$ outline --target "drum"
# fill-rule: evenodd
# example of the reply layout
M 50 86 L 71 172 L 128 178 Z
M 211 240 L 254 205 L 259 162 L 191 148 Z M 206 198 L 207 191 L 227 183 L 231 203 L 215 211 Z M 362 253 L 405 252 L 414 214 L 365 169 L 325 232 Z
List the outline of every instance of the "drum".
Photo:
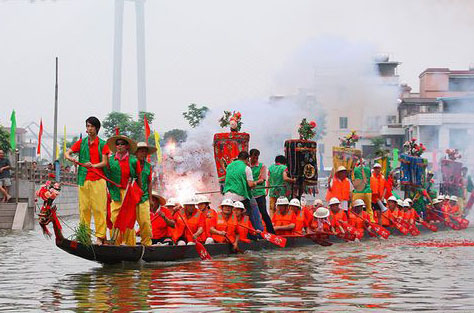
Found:
M 316 185 L 318 178 L 317 155 L 317 144 L 315 141 L 307 140 L 298 140 L 287 140 L 284 145 L 285 149 L 285 154 L 287 161 L 288 171 L 290 178 L 303 178 L 306 186 Z
M 214 148 L 214 155 L 218 177 L 219 183 L 224 183 L 225 179 L 227 165 L 236 159 L 238 155 L 241 151 L 248 151 L 249 145 L 250 135 L 247 133 L 232 132 L 228 133 L 216 133 L 214 136 L 213 146 Z

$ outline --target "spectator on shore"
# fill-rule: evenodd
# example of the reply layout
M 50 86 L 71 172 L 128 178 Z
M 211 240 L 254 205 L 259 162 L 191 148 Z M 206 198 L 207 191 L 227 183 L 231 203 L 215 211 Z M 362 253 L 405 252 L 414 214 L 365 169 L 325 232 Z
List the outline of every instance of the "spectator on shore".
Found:
M 3 195 L 2 202 L 7 202 L 11 199 L 11 195 L 9 193 L 9 189 L 11 185 L 10 172 L 11 166 L 10 162 L 8 158 L 5 158 L 5 154 L 3 150 L 0 150 L 0 193 Z

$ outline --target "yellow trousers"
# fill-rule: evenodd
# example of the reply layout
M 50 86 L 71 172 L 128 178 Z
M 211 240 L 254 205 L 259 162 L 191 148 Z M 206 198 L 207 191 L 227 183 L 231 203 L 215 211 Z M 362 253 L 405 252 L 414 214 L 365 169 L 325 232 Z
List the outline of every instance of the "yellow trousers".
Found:
M 371 222 L 375 222 L 374 216 L 372 208 L 372 193 L 354 193 L 356 192 L 352 193 L 352 201 L 359 199 L 363 200 L 366 206 L 366 212 L 369 214 Z
M 106 218 L 107 204 L 106 183 L 104 179 L 98 179 L 100 180 L 92 181 L 86 180 L 83 186 L 79 186 L 78 195 L 79 193 L 79 206 L 80 222 L 90 227 L 91 219 L 91 213 L 94 218 L 95 232 L 96 237 L 101 238 L 106 238 Z
M 136 215 L 138 223 L 140 227 L 140 231 L 141 241 L 142 245 L 146 246 L 151 245 L 151 238 L 152 232 L 151 228 L 150 211 L 150 205 L 148 200 L 143 203 L 137 205 L 136 211 Z M 127 245 L 132 246 L 136 245 L 136 236 L 135 229 L 128 229 L 122 234 L 118 234 L 115 240 L 115 244 L 119 245 L 123 243 Z M 120 210 L 125 193 L 125 189 L 120 189 L 121 195 L 121 201 L 112 201 L 111 206 L 111 220 L 114 224 L 120 211 Z M 114 229 L 113 233 L 119 231 Z
M 150 204 L 149 200 L 147 200 L 137 206 L 137 214 L 136 212 L 137 219 L 140 229 L 141 244 L 145 246 L 147 246 L 151 245 L 151 240 L 152 232 L 150 214 Z

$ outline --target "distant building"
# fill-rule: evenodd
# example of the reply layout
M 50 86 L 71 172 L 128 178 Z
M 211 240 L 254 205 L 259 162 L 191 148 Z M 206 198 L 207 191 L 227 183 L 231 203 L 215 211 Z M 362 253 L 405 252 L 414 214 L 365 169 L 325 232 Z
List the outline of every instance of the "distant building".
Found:
M 428 68 L 419 75 L 420 81 L 420 90 L 418 94 L 411 93 L 411 87 L 403 86 L 404 90 L 398 107 L 399 119 L 401 123 L 399 130 L 403 130 L 405 139 L 416 138 L 426 146 L 427 150 L 424 155 L 429 162 L 438 161 L 445 156 L 444 151 L 448 148 L 458 148 L 463 156 L 462 161 L 473 168 L 474 139 L 474 69 L 464 70 L 450 70 L 446 68 Z

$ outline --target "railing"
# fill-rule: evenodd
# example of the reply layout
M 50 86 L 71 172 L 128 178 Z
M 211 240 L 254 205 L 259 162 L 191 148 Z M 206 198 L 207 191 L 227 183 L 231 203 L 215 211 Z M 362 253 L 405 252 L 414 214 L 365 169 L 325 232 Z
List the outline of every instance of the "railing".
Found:
M 55 173 L 55 170 L 50 169 L 46 166 L 37 166 L 35 163 L 23 161 L 19 161 L 18 164 L 18 179 L 14 168 L 12 171 L 12 176 L 16 179 L 32 181 L 36 183 L 43 183 L 51 179 L 49 176 L 50 173 Z M 68 172 L 61 170 L 60 174 L 60 178 L 61 182 L 73 184 L 77 184 L 77 173 Z

